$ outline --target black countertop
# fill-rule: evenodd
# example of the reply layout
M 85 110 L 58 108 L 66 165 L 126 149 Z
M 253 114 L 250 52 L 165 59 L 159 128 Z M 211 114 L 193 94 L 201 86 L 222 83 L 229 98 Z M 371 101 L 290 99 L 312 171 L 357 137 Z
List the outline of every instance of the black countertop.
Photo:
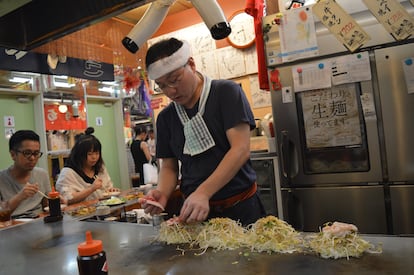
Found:
M 90 230 L 94 239 L 102 239 L 109 267 L 109 274 L 215 274 L 358 274 L 413 274 L 414 268 L 414 238 L 407 237 L 363 235 L 364 239 L 375 244 L 382 243 L 384 251 L 380 254 L 364 254 L 361 258 L 341 259 L 323 259 L 315 255 L 287 254 L 246 253 L 246 249 L 230 251 L 218 251 L 208 250 L 205 254 L 197 256 L 194 251 L 187 250 L 183 255 L 176 245 L 166 245 L 152 242 L 156 232 L 152 226 L 115 222 L 88 222 L 75 220 L 65 215 L 64 221 L 46 224 L 41 219 L 0 231 L 0 274 L 77 274 L 77 245 L 85 240 L 85 231 Z

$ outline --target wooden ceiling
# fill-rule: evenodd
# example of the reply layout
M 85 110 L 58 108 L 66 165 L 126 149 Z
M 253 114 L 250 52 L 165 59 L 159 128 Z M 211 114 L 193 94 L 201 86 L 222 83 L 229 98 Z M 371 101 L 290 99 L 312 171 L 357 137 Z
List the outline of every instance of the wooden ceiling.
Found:
M 144 14 L 150 4 L 147 4 L 140 7 L 131 10 L 117 16 L 116 15 L 117 18 L 131 23 L 136 24 L 139 20 Z M 189 9 L 193 8 L 193 7 L 192 3 L 187 0 L 178 0 L 174 2 L 174 3 L 170 8 L 168 14 L 169 15 L 170 15 Z
M 36 52 L 72 57 L 83 59 L 89 59 L 117 65 L 121 67 L 130 67 L 134 68 L 139 66 L 144 67 L 143 62 L 146 50 L 146 45 L 143 45 L 137 53 L 133 54 L 127 51 L 123 46 L 121 42 L 123 38 L 127 35 L 132 28 L 142 17 L 150 4 L 150 3 L 144 5 L 121 14 L 112 18 L 83 29 L 41 46 L 33 50 Z M 188 0 L 177 0 L 170 8 L 167 16 L 176 13 L 193 8 L 193 5 Z

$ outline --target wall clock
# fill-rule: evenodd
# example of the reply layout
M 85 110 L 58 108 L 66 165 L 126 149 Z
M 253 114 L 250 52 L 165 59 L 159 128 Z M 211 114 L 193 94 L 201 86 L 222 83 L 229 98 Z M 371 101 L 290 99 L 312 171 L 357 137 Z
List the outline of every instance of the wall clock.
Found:
M 230 16 L 228 20 L 230 24 L 232 30 L 230 34 L 227 38 L 230 45 L 236 48 L 241 49 L 249 48 L 254 44 L 255 40 L 254 18 L 243 11 L 245 10 L 239 10 L 234 13 Z

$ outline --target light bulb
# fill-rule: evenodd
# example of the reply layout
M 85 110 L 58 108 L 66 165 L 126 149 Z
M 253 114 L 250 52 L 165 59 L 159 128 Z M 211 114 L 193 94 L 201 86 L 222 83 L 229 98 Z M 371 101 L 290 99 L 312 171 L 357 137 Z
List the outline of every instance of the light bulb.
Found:
M 63 104 L 60 104 L 58 108 L 59 112 L 62 113 L 66 113 L 68 110 L 68 106 Z

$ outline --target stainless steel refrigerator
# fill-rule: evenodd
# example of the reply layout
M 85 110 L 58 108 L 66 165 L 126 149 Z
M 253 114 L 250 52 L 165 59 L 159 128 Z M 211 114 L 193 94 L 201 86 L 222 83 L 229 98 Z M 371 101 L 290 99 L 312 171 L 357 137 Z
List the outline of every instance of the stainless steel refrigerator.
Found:
M 315 24 L 318 52 L 313 56 L 282 62 L 276 58 L 281 51 L 281 41 L 274 15 L 265 16 L 262 24 L 266 30 L 265 45 L 271 90 L 272 106 L 280 174 L 283 219 L 301 231 L 317 231 L 326 222 L 340 221 L 356 224 L 361 233 L 414 234 L 414 82 L 414 40 L 409 38 L 402 41 L 396 41 L 375 18 L 361 1 L 336 1 L 357 21 L 372 39 L 352 54 L 315 18 Z M 409 1 L 399 1 L 412 17 L 414 9 Z M 328 73 L 331 85 L 323 88 Z

